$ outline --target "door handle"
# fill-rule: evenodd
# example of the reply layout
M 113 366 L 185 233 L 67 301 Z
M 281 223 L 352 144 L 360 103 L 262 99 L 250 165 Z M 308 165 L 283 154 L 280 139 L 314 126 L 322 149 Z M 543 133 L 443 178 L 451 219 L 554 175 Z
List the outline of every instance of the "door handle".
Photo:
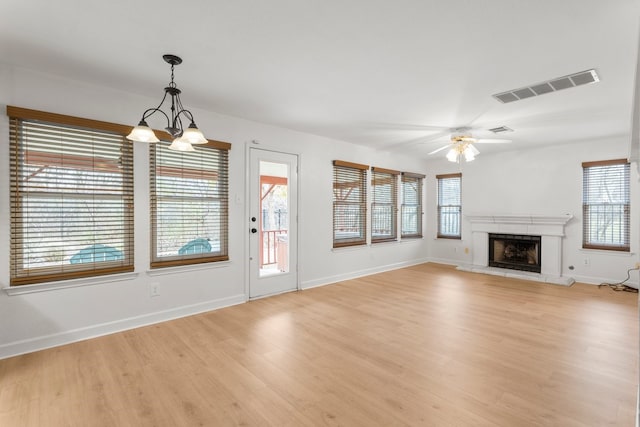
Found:
M 257 229 L 255 228 L 251 228 L 251 233 L 255 233 L 253 234 L 257 233 Z

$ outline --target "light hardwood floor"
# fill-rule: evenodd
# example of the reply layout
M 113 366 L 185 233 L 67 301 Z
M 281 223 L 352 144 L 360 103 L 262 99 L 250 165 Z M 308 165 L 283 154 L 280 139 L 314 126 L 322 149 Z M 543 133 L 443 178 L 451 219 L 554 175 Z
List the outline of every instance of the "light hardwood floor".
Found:
M 239 425 L 264 426 L 605 426 L 634 426 L 638 371 L 638 330 L 637 295 L 578 283 L 570 288 L 455 271 L 451 266 L 425 264 L 309 290 L 272 297 L 233 307 L 0 361 L 0 426 L 216 426 Z

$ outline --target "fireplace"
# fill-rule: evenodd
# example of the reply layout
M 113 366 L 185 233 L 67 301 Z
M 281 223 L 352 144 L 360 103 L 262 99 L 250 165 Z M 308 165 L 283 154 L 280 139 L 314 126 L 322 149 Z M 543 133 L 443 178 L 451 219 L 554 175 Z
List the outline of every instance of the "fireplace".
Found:
M 489 257 L 488 266 L 495 267 L 540 273 L 541 271 L 541 236 L 529 235 L 499 234 L 489 233 Z
M 571 277 L 563 275 L 562 271 L 563 239 L 565 235 L 565 226 L 574 217 L 569 214 L 564 215 L 528 214 L 466 214 L 465 219 L 469 221 L 472 235 L 471 242 L 471 265 L 459 266 L 459 270 L 482 273 L 524 278 L 524 279 L 570 286 L 575 280 Z M 490 258 L 488 239 L 490 232 L 501 235 L 514 234 L 529 236 L 540 236 L 539 247 L 544 245 L 544 251 L 538 252 L 539 274 L 528 271 L 489 267 L 488 262 Z

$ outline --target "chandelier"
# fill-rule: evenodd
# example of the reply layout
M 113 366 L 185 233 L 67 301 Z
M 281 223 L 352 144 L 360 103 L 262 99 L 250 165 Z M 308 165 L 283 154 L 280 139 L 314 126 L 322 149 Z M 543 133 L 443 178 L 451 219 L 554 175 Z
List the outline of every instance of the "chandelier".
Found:
M 476 155 L 480 153 L 474 146 L 472 142 L 475 140 L 469 136 L 456 136 L 452 138 L 452 146 L 445 157 L 451 162 L 459 163 L 463 156 L 465 161 L 469 162 L 474 160 Z
M 174 67 L 182 63 L 182 59 L 176 55 L 167 54 L 163 56 L 164 61 L 171 65 L 171 80 L 168 86 L 164 88 L 165 93 L 160 104 L 156 107 L 145 110 L 139 123 L 132 130 L 127 139 L 134 141 L 150 143 L 156 143 L 160 141 L 145 120 L 156 113 L 160 113 L 167 119 L 167 125 L 165 129 L 174 139 L 168 148 L 177 151 L 195 151 L 192 144 L 205 144 L 208 142 L 201 131 L 196 126 L 192 113 L 184 108 L 180 99 L 181 91 L 174 82 Z M 165 113 L 161 108 L 168 96 L 170 97 L 171 103 L 169 114 Z M 183 118 L 190 122 L 189 126 L 185 129 L 183 125 Z

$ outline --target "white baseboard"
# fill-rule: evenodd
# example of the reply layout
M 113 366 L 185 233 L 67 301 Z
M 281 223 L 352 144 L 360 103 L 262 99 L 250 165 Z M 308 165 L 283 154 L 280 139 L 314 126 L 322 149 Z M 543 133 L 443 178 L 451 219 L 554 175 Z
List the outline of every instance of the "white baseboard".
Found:
M 440 264 L 457 266 L 463 264 L 468 264 L 467 262 L 460 260 L 455 260 L 440 258 L 429 258 L 428 261 L 429 262 Z
M 318 279 L 307 281 L 301 283 L 300 289 L 304 290 L 327 285 L 346 280 L 353 279 L 369 275 L 411 266 L 429 262 L 429 259 L 425 258 L 418 259 L 392 264 L 385 265 L 347 273 L 338 275 L 330 276 Z
M 77 329 L 0 345 L 0 359 L 2 359 L 71 343 L 145 326 L 222 308 L 246 302 L 245 294 L 194 304 L 128 318 Z

